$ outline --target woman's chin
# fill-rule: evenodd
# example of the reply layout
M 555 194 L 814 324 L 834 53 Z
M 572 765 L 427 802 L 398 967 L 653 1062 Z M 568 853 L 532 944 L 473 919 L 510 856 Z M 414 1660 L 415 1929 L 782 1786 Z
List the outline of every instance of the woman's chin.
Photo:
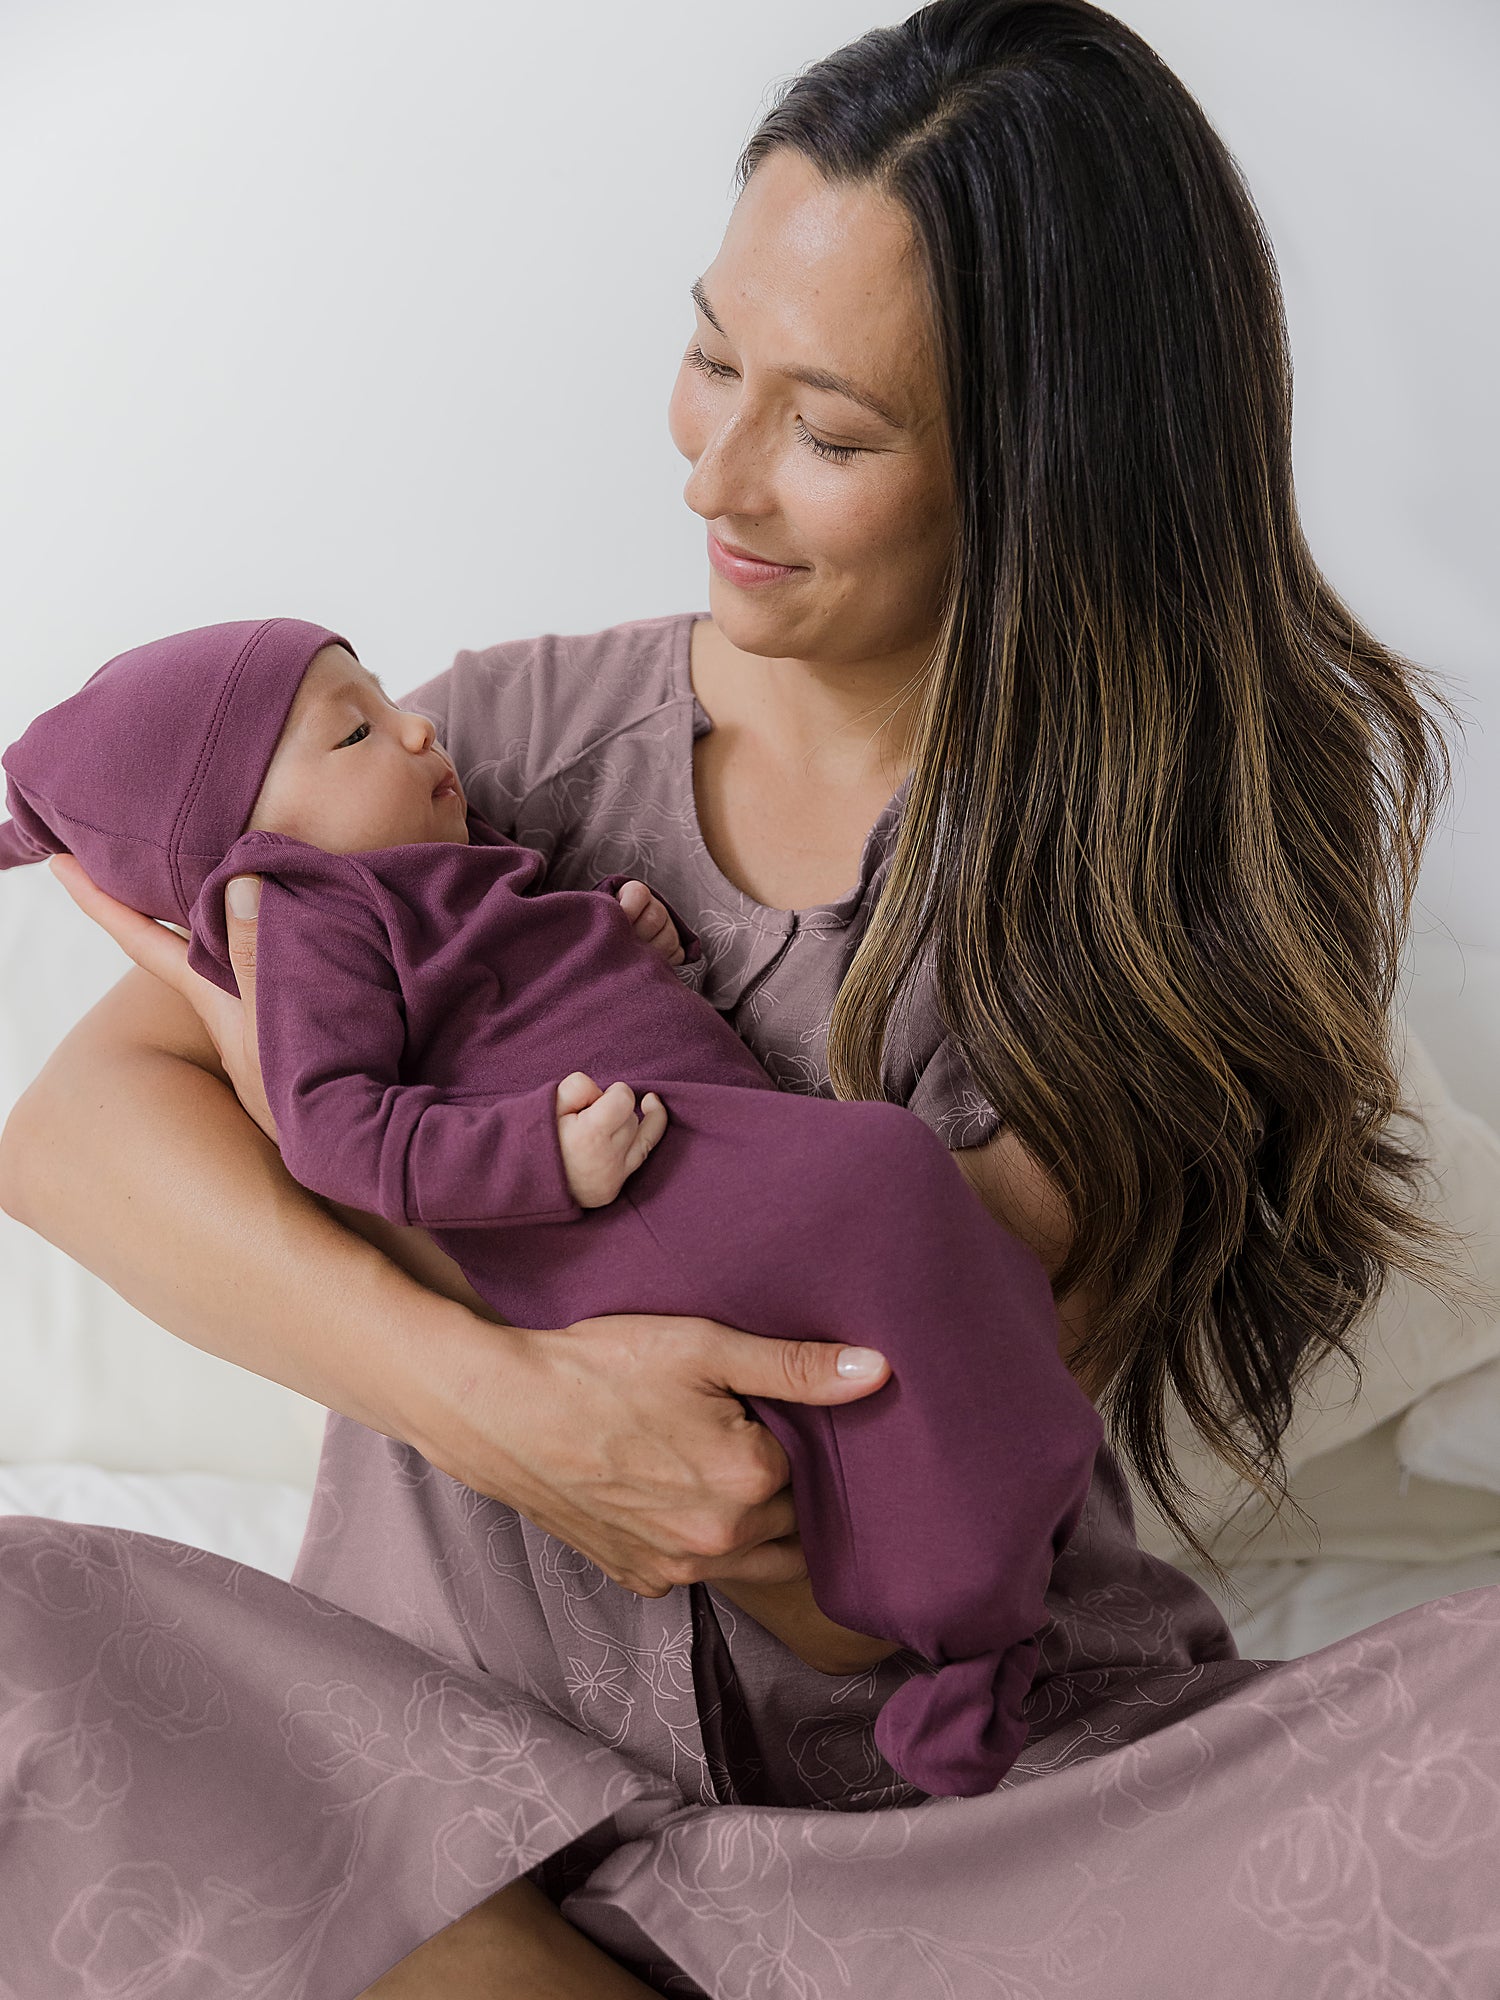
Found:
M 807 629 L 805 613 L 799 615 L 787 601 L 796 587 L 760 586 L 747 590 L 710 571 L 709 608 L 716 630 L 731 645 L 744 653 L 769 658 L 799 658 Z

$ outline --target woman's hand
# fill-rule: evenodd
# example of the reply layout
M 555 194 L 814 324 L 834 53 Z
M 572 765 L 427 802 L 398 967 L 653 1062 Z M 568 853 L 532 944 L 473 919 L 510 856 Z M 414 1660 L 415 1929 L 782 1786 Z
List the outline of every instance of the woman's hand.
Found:
M 560 1331 L 508 1330 L 502 1341 L 477 1323 L 430 1381 L 427 1407 L 416 1414 L 411 1440 L 432 1464 L 467 1486 L 498 1497 L 638 1595 L 659 1598 L 675 1585 L 713 1579 L 761 1583 L 795 1582 L 806 1575 L 783 1450 L 766 1428 L 747 1415 L 737 1398 L 749 1394 L 827 1406 L 855 1400 L 881 1386 L 890 1370 L 879 1355 L 869 1373 L 839 1373 L 840 1356 L 858 1363 L 867 1352 L 813 1341 L 770 1341 L 702 1318 L 617 1314 L 582 1320 Z
M 96 886 L 72 854 L 53 856 L 48 865 L 83 912 L 105 929 L 130 959 L 178 993 L 196 1012 L 218 1053 L 223 1072 L 249 1116 L 274 1143 L 277 1134 L 262 1080 L 255 1017 L 256 921 L 260 889 L 259 876 L 237 876 L 226 887 L 227 940 L 240 998 L 232 997 L 188 967 L 186 942 L 177 932 L 115 900 Z

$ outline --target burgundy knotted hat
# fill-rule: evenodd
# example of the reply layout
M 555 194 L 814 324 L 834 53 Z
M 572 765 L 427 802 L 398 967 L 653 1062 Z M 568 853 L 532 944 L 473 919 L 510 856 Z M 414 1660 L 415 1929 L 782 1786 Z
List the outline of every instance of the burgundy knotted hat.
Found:
M 305 621 L 279 618 L 218 624 L 179 633 L 120 654 L 101 667 L 75 695 L 42 714 L 2 756 L 11 821 L 0 823 L 0 870 L 70 851 L 102 890 L 147 915 L 185 926 L 202 884 L 245 828 L 301 679 L 317 653 L 333 643 L 354 650 L 343 636 Z

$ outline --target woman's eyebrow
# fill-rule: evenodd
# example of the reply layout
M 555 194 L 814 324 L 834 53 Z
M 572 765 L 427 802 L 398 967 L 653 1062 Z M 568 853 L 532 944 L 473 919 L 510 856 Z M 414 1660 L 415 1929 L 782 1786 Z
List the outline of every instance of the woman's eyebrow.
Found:
M 781 372 L 806 386 L 842 395 L 860 405 L 894 428 L 904 428 L 903 420 L 869 393 L 830 371 L 807 368 L 785 368 Z M 693 301 L 713 328 L 727 339 L 727 334 L 712 309 L 700 280 L 695 280 L 690 290 Z

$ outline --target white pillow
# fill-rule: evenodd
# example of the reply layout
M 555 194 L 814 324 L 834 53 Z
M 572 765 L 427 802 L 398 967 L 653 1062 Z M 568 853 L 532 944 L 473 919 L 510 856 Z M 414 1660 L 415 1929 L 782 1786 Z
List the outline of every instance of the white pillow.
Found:
M 1425 1396 L 1406 1413 L 1395 1435 L 1395 1454 L 1403 1467 L 1427 1479 L 1500 1493 L 1500 1360 L 1463 1374 Z
M 326 1412 L 304 1397 L 189 1345 L 158 1327 L 42 1238 L 0 1212 L 0 1462 L 85 1461 L 127 1472 L 194 1470 L 312 1486 Z M 72 1024 L 128 967 L 107 935 L 82 915 L 44 865 L 0 872 L 0 1121 Z
M 1405 1415 L 1399 1413 L 1373 1429 L 1299 1466 L 1288 1478 L 1288 1503 L 1273 1517 L 1258 1496 L 1224 1523 L 1212 1541 L 1213 1555 L 1236 1576 L 1270 1561 L 1356 1559 L 1371 1563 L 1434 1563 L 1500 1552 L 1500 1493 L 1428 1479 L 1399 1463 L 1394 1440 Z M 1192 1568 L 1184 1552 L 1154 1551 Z
M 1500 1138 L 1483 1120 L 1454 1103 L 1435 1066 L 1405 1020 L 1395 1034 L 1405 1101 L 1416 1104 L 1425 1132 L 1398 1118 L 1396 1127 L 1430 1153 L 1438 1186 L 1432 1205 L 1466 1237 L 1466 1275 L 1482 1287 L 1488 1302 L 1481 1308 L 1454 1307 L 1400 1273 L 1393 1276 L 1374 1305 L 1350 1332 L 1365 1371 L 1357 1397 L 1351 1370 L 1341 1357 L 1330 1353 L 1302 1388 L 1283 1447 L 1290 1474 L 1363 1437 L 1441 1385 L 1500 1357 Z M 1209 1523 L 1235 1521 L 1213 1548 L 1221 1562 L 1267 1519 L 1263 1501 L 1201 1442 L 1174 1396 L 1169 1402 L 1168 1428 L 1177 1464 Z M 1168 1560 L 1178 1560 L 1183 1548 L 1127 1467 L 1142 1546 Z M 1378 1517 L 1363 1524 L 1364 1553 L 1377 1553 L 1384 1530 Z M 1402 1527 L 1391 1522 L 1392 1559 Z M 1279 1552 L 1250 1544 L 1247 1556 Z M 1295 1489 L 1303 1505 L 1309 1504 L 1301 1482 Z

